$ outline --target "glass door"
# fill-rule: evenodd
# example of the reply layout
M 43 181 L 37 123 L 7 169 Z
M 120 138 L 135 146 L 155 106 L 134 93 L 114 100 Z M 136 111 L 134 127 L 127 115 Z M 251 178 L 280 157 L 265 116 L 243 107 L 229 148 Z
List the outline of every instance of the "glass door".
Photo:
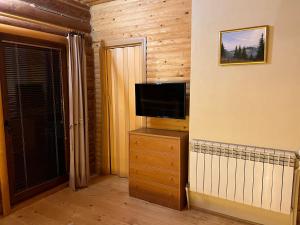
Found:
M 66 93 L 65 76 L 65 62 L 66 58 L 65 51 L 65 46 L 62 46 L 49 43 L 9 36 L 1 36 L 1 44 L 0 59 L 2 68 L 1 75 L 1 79 L 3 102 L 5 125 L 6 145 L 7 149 L 11 197 L 12 204 L 14 204 L 66 181 L 67 169 L 66 161 L 67 157 L 67 138 L 65 130 L 67 122 L 65 117 L 67 110 Z

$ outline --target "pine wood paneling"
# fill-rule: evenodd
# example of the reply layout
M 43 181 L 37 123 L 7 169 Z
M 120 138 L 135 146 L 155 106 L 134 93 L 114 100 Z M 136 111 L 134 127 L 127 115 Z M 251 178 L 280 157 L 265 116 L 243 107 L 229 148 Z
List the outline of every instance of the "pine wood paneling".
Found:
M 155 82 L 159 81 L 163 82 L 176 81 L 189 81 L 190 72 L 191 32 L 191 0 L 151 0 L 147 1 L 139 0 L 116 0 L 103 4 L 99 4 L 91 6 L 91 20 L 93 44 L 95 63 L 95 88 L 96 110 L 96 164 L 97 172 L 100 167 L 99 163 L 101 158 L 101 111 L 100 70 L 99 49 L 101 40 L 107 41 L 118 40 L 132 38 L 143 37 L 147 37 L 147 78 L 148 82 Z M 167 129 L 188 130 L 188 119 L 184 121 L 148 119 L 147 123 L 149 127 L 157 127 Z

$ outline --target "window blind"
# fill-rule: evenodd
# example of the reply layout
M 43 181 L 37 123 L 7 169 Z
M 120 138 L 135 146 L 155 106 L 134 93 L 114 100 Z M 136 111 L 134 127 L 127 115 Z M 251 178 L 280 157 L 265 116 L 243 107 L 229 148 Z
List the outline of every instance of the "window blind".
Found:
M 14 185 L 14 191 L 17 193 L 48 181 L 66 173 L 65 162 L 64 119 L 62 89 L 61 52 L 59 49 L 53 49 L 48 47 L 34 46 L 18 43 L 3 43 L 5 83 L 7 106 L 6 104 L 7 118 L 5 124 L 11 138 L 11 145 L 9 148 L 13 163 Z

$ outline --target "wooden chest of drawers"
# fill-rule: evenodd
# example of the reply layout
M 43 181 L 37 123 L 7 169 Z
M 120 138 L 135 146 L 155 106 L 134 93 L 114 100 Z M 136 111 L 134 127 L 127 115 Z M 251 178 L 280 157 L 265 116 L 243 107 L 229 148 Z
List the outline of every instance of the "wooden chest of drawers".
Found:
M 130 138 L 129 187 L 130 196 L 136 197 L 144 200 L 172 208 L 180 210 L 184 208 L 186 204 L 186 200 L 185 187 L 187 182 L 188 166 L 188 132 L 171 131 L 154 129 L 143 128 L 130 132 Z

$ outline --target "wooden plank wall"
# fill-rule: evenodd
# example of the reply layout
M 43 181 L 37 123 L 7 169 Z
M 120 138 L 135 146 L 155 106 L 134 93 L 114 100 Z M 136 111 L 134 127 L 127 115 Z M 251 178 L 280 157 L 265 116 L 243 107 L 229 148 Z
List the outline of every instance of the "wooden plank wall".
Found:
M 107 41 L 143 37 L 147 37 L 147 78 L 148 82 L 161 81 L 159 82 L 176 81 L 189 81 L 191 56 L 191 0 L 117 0 L 110 2 L 91 6 L 91 20 L 93 45 L 95 64 L 95 85 L 96 113 L 96 132 L 95 136 L 96 156 L 96 171 L 100 171 L 101 151 L 101 110 L 100 73 L 99 48 L 101 40 Z M 184 121 L 176 120 L 158 120 L 152 119 L 147 121 L 147 125 L 151 127 L 165 128 L 181 130 L 188 130 L 188 119 Z

